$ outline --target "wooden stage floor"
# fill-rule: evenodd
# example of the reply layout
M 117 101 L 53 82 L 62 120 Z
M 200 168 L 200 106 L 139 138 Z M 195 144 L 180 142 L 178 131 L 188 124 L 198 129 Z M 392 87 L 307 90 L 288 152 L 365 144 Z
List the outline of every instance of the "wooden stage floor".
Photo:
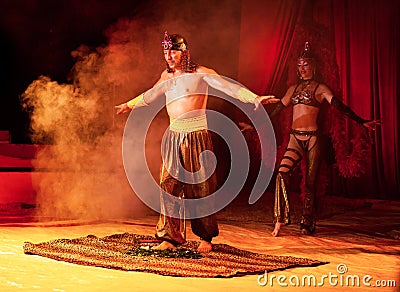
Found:
M 220 225 L 220 235 L 215 239 L 215 243 L 224 243 L 251 251 L 274 255 L 285 255 L 310 258 L 330 263 L 315 267 L 295 268 L 269 273 L 267 283 L 265 275 L 253 275 L 229 278 L 186 278 L 162 276 L 148 273 L 119 271 L 95 267 L 81 266 L 23 253 L 23 242 L 28 241 L 34 243 L 60 238 L 74 238 L 92 234 L 100 237 L 117 233 L 128 232 L 149 235 L 153 235 L 157 216 L 153 215 L 133 219 L 98 222 L 77 221 L 35 222 L 37 218 L 19 217 L 0 217 L 0 291 L 181 291 L 289 291 L 313 291 L 314 287 L 306 284 L 301 287 L 293 287 L 289 280 L 314 275 L 320 284 L 323 278 L 325 283 L 319 287 L 317 291 L 371 291 L 374 285 L 376 291 L 400 291 L 400 240 L 400 202 L 374 201 L 369 208 L 362 208 L 329 217 L 319 221 L 317 232 L 314 236 L 300 236 L 297 223 L 282 230 L 281 236 L 275 238 L 271 236 L 272 225 L 252 219 L 251 213 L 246 215 L 248 220 L 229 220 L 221 216 Z M 340 275 L 359 277 L 360 286 L 340 282 Z M 188 239 L 196 239 L 191 232 L 188 227 Z M 342 275 L 338 270 L 347 269 Z M 276 281 L 280 276 L 281 282 Z

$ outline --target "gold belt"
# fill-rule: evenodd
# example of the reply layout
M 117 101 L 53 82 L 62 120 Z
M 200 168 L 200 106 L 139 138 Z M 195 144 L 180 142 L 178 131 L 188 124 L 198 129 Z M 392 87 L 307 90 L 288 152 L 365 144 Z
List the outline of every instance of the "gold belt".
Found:
M 170 121 L 170 129 L 171 131 L 187 133 L 207 129 L 207 119 L 205 113 L 204 115 L 183 119 L 177 119 L 171 118 Z

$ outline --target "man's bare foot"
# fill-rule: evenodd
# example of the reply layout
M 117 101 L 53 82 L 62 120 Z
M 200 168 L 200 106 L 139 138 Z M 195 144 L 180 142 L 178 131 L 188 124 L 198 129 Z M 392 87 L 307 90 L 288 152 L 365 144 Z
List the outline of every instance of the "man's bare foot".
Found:
M 285 223 L 277 222 L 275 223 L 275 227 L 272 233 L 271 233 L 274 237 L 278 236 L 278 235 L 280 231 L 281 227 L 285 225 Z
M 211 251 L 212 249 L 212 243 L 205 241 L 201 240 L 200 244 L 197 249 L 197 251 L 203 253 L 207 253 Z
M 175 246 L 171 243 L 167 241 L 164 241 L 158 245 L 151 248 L 151 249 L 156 250 L 164 250 L 171 249 L 175 250 L 176 248 L 176 246 Z

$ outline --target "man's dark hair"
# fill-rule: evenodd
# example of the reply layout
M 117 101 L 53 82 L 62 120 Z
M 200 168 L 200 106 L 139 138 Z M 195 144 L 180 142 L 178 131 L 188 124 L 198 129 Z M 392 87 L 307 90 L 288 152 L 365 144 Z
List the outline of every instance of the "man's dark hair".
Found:
M 178 50 L 182 52 L 181 64 L 183 72 L 190 73 L 196 72 L 199 65 L 191 61 L 190 52 L 188 48 L 188 44 L 186 40 L 182 35 L 176 34 L 169 35 L 168 32 L 165 32 L 163 41 L 162 42 L 162 46 L 164 50 Z M 173 70 L 169 66 L 167 62 L 167 72 L 172 74 Z

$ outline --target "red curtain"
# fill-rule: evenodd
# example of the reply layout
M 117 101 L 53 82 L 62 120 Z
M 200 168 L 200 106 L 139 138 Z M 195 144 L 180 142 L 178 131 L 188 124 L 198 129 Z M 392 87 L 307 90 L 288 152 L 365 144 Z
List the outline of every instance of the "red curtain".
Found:
M 242 8 L 240 40 L 239 55 L 239 62 L 238 79 L 255 92 L 259 93 L 272 92 L 280 81 L 284 72 L 293 37 L 294 27 L 300 20 L 303 8 L 303 1 L 284 0 L 280 1 L 271 0 L 263 1 L 251 0 L 249 1 L 242 1 Z
M 382 120 L 382 125 L 374 134 L 374 153 L 372 160 L 370 173 L 374 176 L 369 178 L 369 185 L 374 182 L 380 198 L 398 198 L 400 183 L 399 110 L 398 92 L 399 80 L 399 23 L 398 18 L 399 12 L 399 1 L 374 1 L 370 0 L 364 1 L 355 0 L 353 1 L 332 1 L 332 15 L 337 56 L 343 92 L 344 101 L 362 116 Z
M 329 70 L 334 69 L 334 73 L 330 72 L 331 76 L 337 76 L 338 82 L 327 83 L 356 113 L 365 118 L 378 119 L 382 120 L 382 126 L 370 134 L 372 154 L 359 159 L 365 159 L 363 175 L 357 178 L 344 178 L 334 171 L 331 179 L 338 190 L 349 196 L 374 197 L 389 199 L 400 199 L 400 148 L 399 95 L 398 91 L 399 81 L 399 1 L 347 0 L 330 0 L 320 1 L 306 0 L 260 1 L 243 1 L 242 8 L 238 79 L 256 93 L 271 93 L 281 96 L 284 92 L 291 73 L 290 61 L 298 52 L 298 40 L 309 32 L 313 42 L 327 49 L 323 54 L 334 56 L 329 62 L 335 63 Z M 344 126 L 347 151 L 354 151 L 360 143 L 357 128 L 347 120 Z

